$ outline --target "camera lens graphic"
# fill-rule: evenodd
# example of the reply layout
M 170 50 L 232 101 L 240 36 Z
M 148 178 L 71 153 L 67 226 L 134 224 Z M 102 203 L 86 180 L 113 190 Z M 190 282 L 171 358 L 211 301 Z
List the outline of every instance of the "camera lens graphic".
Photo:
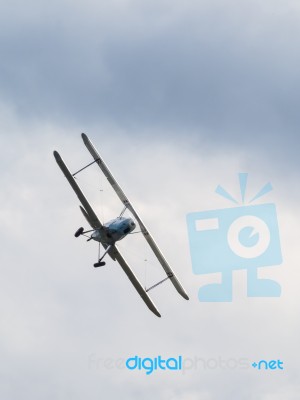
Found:
M 227 236 L 228 242 L 230 248 L 236 255 L 240 257 L 249 259 L 258 257 L 264 253 L 269 246 L 270 242 L 270 231 L 266 223 L 261 219 L 255 216 L 251 215 L 246 215 L 248 216 L 243 216 L 237 219 L 230 225 Z

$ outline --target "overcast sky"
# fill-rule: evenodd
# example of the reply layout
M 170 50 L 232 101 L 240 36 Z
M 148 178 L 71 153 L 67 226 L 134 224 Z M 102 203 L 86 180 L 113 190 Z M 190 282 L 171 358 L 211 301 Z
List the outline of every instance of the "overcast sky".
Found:
M 95 399 L 230 400 L 294 400 L 299 398 L 298 348 L 299 324 L 299 179 L 300 6 L 297 1 L 134 1 L 130 0 L 98 1 L 31 1 L 0 2 L 0 136 L 1 140 L 0 177 L 1 266 L 0 295 L 1 328 L 0 333 L 0 397 L 4 399 Z M 246 271 L 233 273 L 233 303 L 199 303 L 197 295 L 201 285 L 219 280 L 219 276 L 193 275 L 185 216 L 190 212 L 227 208 L 233 205 L 213 192 L 219 183 L 239 199 L 238 172 L 249 172 L 248 201 L 268 181 L 275 189 L 256 203 L 276 203 L 283 256 L 282 266 L 260 269 L 260 275 L 278 281 L 282 288 L 282 297 L 271 299 L 246 297 Z M 92 267 L 97 257 L 97 244 L 73 237 L 75 229 L 86 224 L 79 210 L 78 200 L 53 159 L 53 150 L 58 150 L 73 172 L 92 160 L 79 137 L 82 131 L 87 133 L 138 210 L 190 296 L 189 302 L 182 299 L 168 282 L 149 293 L 163 317 L 159 320 L 147 309 L 120 268 L 110 260 L 101 270 Z M 80 175 L 79 182 L 102 221 L 113 218 L 123 209 L 95 166 Z M 143 282 L 150 284 L 163 277 L 163 272 L 139 235 L 124 240 L 119 247 Z M 199 359 L 198 366 L 182 372 L 158 371 L 147 377 L 143 371 L 128 371 L 117 361 L 136 355 L 143 357 L 175 357 L 180 355 L 189 360 Z M 256 371 L 249 364 L 260 359 L 282 359 L 285 371 Z

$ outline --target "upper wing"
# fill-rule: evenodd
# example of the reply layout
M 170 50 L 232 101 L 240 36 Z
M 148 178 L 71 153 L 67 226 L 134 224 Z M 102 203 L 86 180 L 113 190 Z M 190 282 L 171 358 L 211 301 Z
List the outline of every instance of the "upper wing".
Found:
M 95 229 L 103 228 L 101 223 L 72 175 L 57 151 L 54 151 L 54 155 L 57 162 L 59 166 L 75 192 L 83 206 L 83 207 L 80 206 L 81 211 L 91 226 Z M 153 313 L 159 317 L 162 317 L 154 304 L 129 266 L 116 247 L 112 246 L 109 250 L 108 253 L 113 260 L 117 260 L 124 271 L 148 307 Z M 107 245 L 104 244 L 104 247 L 107 248 Z
M 158 247 L 147 229 L 139 216 L 133 207 L 131 203 L 122 190 L 112 175 L 108 168 L 91 142 L 87 136 L 82 132 L 82 138 L 87 148 L 95 160 L 113 188 L 120 199 L 123 203 L 131 212 L 133 214 L 139 225 L 143 235 L 157 258 L 160 263 L 176 289 L 184 298 L 188 300 L 189 298 L 187 294 L 177 278 Z
M 142 286 L 138 279 L 129 266 L 116 247 L 117 246 L 112 246 L 109 252 L 110 252 L 111 257 L 118 261 L 118 262 L 122 268 L 143 300 L 148 307 L 156 316 L 161 317 L 160 313 L 159 312 L 149 296 L 145 290 Z
M 75 192 L 81 203 L 83 207 L 80 207 L 86 219 L 93 229 L 97 229 L 102 228 L 102 225 L 83 193 L 72 175 L 61 157 L 57 151 L 54 151 L 54 156 L 60 168 L 69 182 Z

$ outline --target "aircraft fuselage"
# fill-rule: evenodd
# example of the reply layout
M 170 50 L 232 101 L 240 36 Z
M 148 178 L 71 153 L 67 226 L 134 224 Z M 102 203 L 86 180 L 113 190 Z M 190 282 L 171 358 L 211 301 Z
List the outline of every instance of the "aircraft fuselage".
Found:
M 102 226 L 105 228 L 96 229 L 91 236 L 92 239 L 99 242 L 110 245 L 122 239 L 131 232 L 135 229 L 136 225 L 132 218 L 120 217 L 109 221 Z

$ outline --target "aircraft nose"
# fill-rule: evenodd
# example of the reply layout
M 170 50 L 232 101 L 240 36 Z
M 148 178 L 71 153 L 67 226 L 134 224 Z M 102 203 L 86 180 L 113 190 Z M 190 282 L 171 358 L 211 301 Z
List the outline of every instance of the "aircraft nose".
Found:
M 129 220 L 127 220 L 130 227 L 135 228 L 136 226 L 135 222 L 130 218 L 127 219 Z

